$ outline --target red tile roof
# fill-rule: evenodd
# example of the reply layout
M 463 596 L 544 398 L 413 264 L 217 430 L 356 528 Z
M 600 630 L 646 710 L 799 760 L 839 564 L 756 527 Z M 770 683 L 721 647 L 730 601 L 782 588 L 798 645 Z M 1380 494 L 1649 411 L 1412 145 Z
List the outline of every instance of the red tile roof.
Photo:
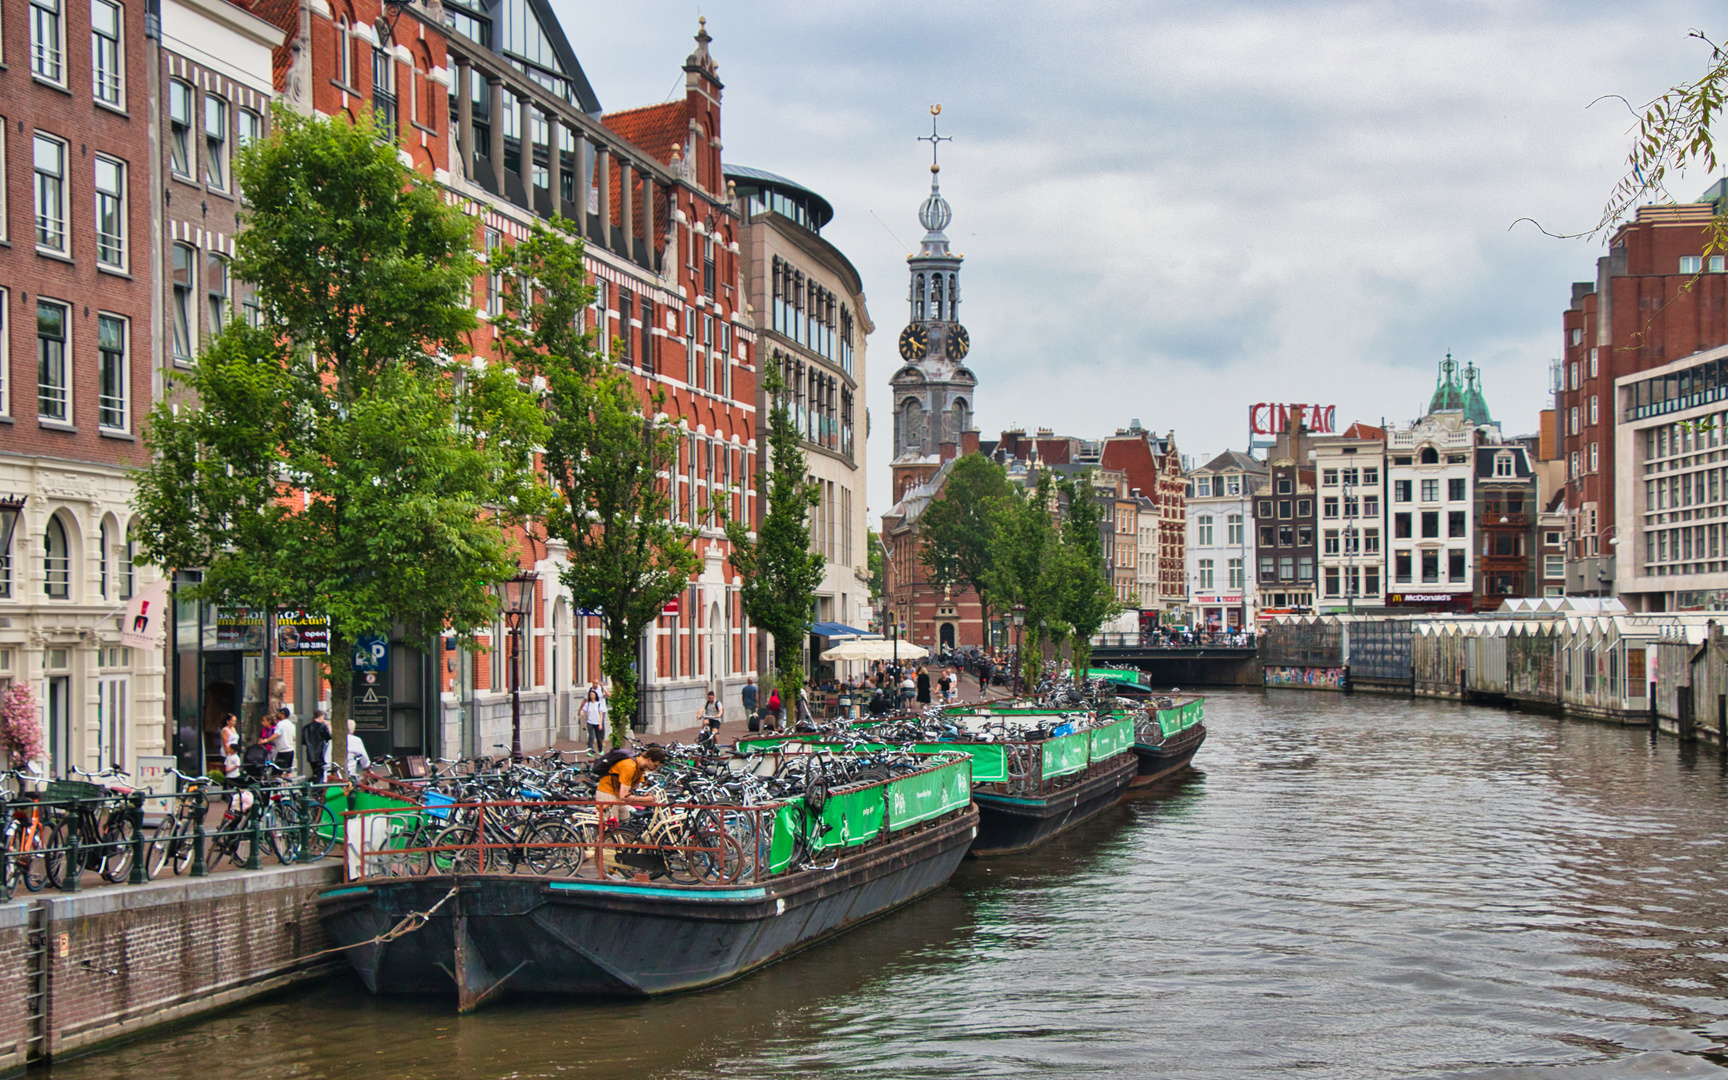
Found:
M 679 100 L 606 114 L 601 119 L 603 124 L 627 140 L 665 164 L 671 163 L 673 145 L 683 148 L 688 134 L 688 122 L 685 100 Z

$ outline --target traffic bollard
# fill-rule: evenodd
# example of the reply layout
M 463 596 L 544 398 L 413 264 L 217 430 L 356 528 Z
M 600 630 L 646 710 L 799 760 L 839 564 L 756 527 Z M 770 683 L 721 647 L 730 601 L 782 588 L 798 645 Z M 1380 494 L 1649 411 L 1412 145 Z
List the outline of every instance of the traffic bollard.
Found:
M 296 861 L 304 863 L 313 861 L 311 853 L 311 809 L 312 803 L 310 795 L 311 785 L 309 780 L 302 780 L 296 795 L 298 805 L 297 809 L 299 816 L 299 850 Z
M 128 878 L 128 883 L 133 885 L 142 884 L 148 881 L 143 821 L 143 810 L 144 796 L 143 792 L 133 792 L 130 798 L 130 806 L 128 811 L 133 827 L 131 843 L 132 853 L 132 861 Z

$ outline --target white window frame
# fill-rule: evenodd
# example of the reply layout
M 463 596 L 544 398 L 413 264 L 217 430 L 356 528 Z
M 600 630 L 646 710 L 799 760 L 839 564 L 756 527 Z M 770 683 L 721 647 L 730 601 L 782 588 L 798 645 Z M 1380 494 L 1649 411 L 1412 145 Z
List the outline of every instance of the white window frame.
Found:
M 62 87 L 66 87 L 66 0 L 28 0 L 31 70 L 34 78 Z M 38 32 L 46 28 L 55 36 L 52 43 L 43 42 Z
M 9 417 L 11 413 L 10 406 L 9 351 L 10 329 L 9 289 L 0 286 L 0 417 Z
M 97 411 L 98 425 L 103 431 L 130 432 L 130 396 L 129 392 L 131 337 L 130 320 L 120 314 L 98 310 L 96 323 L 97 377 Z M 103 322 L 109 320 L 119 324 L 121 337 L 118 353 L 117 396 L 105 393 L 104 381 L 109 356 L 114 352 L 104 347 L 102 340 Z M 115 411 L 119 414 L 118 423 L 111 422 L 109 414 Z M 108 557 L 104 549 L 103 560 Z
M 178 363 L 189 364 L 195 361 L 198 351 L 198 311 L 197 307 L 198 259 L 197 248 L 179 241 L 170 245 L 169 296 L 170 300 L 169 321 L 172 359 Z M 181 285 L 173 279 L 176 271 L 173 265 L 174 254 L 182 250 L 188 253 L 188 275 L 183 304 L 180 293 Z M 179 344 L 174 333 L 176 318 L 184 316 L 186 353 L 182 355 L 175 347 Z
M 227 192 L 230 187 L 229 160 L 231 107 L 227 100 L 217 95 L 204 93 L 203 108 L 199 112 L 202 120 L 201 131 L 205 154 L 205 181 L 212 190 Z M 217 110 L 216 125 L 212 124 L 212 110 Z
M 71 381 L 71 374 L 73 370 L 73 308 L 71 302 L 38 295 L 35 301 L 38 307 L 45 304 L 57 307 L 63 312 L 59 366 L 60 385 L 56 388 L 62 392 L 62 416 L 45 415 L 41 407 L 42 392 L 46 385 L 41 382 L 43 340 L 41 336 L 39 320 L 35 334 L 38 377 L 37 411 L 39 422 L 71 425 L 74 421 L 74 403 Z
M 67 203 L 68 181 L 67 170 L 70 163 L 69 142 L 48 132 L 38 130 L 33 133 L 32 152 L 34 213 L 36 250 L 63 256 L 69 255 L 68 220 L 69 216 Z M 60 159 L 57 177 L 51 185 L 45 187 L 44 182 L 47 177 L 38 161 L 38 143 L 48 143 L 58 146 Z M 44 197 L 52 190 L 54 194 L 54 207 L 57 244 L 44 241 L 44 223 L 49 220 L 45 214 Z
M 100 104 L 121 110 L 125 109 L 124 8 L 111 0 L 91 0 L 92 89 L 94 99 Z M 101 8 L 111 9 L 114 14 L 114 34 L 110 36 L 98 30 L 96 15 Z M 104 53 L 111 49 L 106 65 Z
M 170 79 L 168 91 L 169 101 L 169 163 L 171 176 L 192 182 L 196 179 L 197 154 L 193 131 L 196 115 L 196 95 L 191 84 L 182 80 Z M 185 110 L 183 115 L 176 113 L 176 91 L 184 91 Z M 176 149 L 184 149 L 184 162 L 176 160 Z
M 220 333 L 228 320 L 232 304 L 232 279 L 231 266 L 226 256 L 220 252 L 212 250 L 205 252 L 206 280 L 204 284 L 209 334 L 213 337 Z M 210 280 L 220 269 L 220 291 L 216 289 L 217 282 Z
M 125 272 L 128 262 L 127 167 L 125 161 L 97 153 L 93 167 L 94 204 L 95 210 L 93 229 L 96 239 L 97 265 Z M 111 236 L 103 232 L 104 201 L 109 198 L 115 199 L 116 232 Z M 105 191 L 101 185 L 101 171 L 105 165 L 116 170 L 117 191 Z M 115 255 L 114 259 L 105 257 L 105 240 Z
M 1689 255 L 1679 257 L 1679 274 L 1697 274 L 1702 272 L 1702 261 L 1701 256 Z

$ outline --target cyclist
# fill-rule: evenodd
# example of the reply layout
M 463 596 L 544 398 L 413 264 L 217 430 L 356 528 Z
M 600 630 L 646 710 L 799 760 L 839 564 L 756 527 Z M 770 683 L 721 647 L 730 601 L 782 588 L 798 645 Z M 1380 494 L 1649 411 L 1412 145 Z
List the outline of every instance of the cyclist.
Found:
M 624 804 L 636 806 L 654 806 L 654 797 L 634 794 L 648 775 L 665 763 L 668 758 L 666 751 L 658 746 L 649 746 L 634 756 L 618 761 L 597 782 L 595 799 L 597 804 Z

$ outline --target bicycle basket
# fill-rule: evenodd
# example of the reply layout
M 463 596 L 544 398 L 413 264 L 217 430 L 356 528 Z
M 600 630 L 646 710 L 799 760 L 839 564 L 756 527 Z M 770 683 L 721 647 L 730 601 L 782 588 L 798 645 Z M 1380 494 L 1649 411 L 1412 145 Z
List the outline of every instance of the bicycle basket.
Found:
M 96 784 L 80 781 L 49 780 L 44 798 L 49 801 L 68 801 L 86 799 L 114 797 L 114 793 Z
M 425 794 L 425 805 L 427 809 L 427 816 L 440 821 L 447 820 L 451 814 L 449 807 L 455 803 L 455 799 L 442 793 L 428 790 Z

